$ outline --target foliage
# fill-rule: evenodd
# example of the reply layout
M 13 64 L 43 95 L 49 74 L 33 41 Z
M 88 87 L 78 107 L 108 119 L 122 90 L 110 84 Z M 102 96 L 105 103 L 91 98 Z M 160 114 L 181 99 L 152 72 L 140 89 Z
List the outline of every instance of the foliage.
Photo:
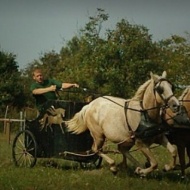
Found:
M 80 36 L 76 36 L 69 42 L 65 48 L 63 47 L 60 53 L 61 57 L 60 67 L 65 68 L 65 72 L 69 80 L 79 81 L 82 86 L 86 86 L 103 94 L 106 94 L 128 98 L 134 94 L 136 88 L 149 77 L 150 70 L 155 71 L 162 71 L 161 66 L 156 61 L 156 54 L 157 48 L 154 43 L 152 43 L 151 37 L 148 33 L 148 31 L 144 26 L 132 25 L 124 19 L 117 23 L 115 30 L 107 30 L 104 38 L 101 37 L 100 32 L 103 21 L 107 21 L 108 17 L 101 9 L 101 13 L 94 17 L 90 17 L 90 21 L 86 24 L 85 28 L 81 30 Z M 153 66 L 157 64 L 157 69 Z
M 188 40 L 188 38 L 181 37 L 176 35 L 174 35 L 169 38 L 164 40 L 161 40 L 157 45 L 160 49 L 159 53 L 160 57 L 160 62 L 164 63 L 163 64 L 163 68 L 168 71 L 170 78 L 170 79 L 177 88 L 178 92 L 182 91 L 181 90 L 180 86 L 186 86 L 190 84 L 189 71 L 190 73 L 190 63 L 189 65 L 190 59 L 190 44 Z
M 18 66 L 15 60 L 16 56 L 11 53 L 6 53 L 2 51 L 0 51 L 0 74 L 1 78 L 0 85 L 0 93 L 1 101 L 0 99 L 1 110 L 3 110 L 7 105 L 11 105 L 20 108 L 18 107 L 22 107 L 24 104 L 25 97 L 23 91 L 23 83 L 21 83 L 20 77 L 20 73 L 18 70 Z
M 160 41 L 158 44 L 160 47 L 162 51 L 162 56 L 161 54 L 162 59 L 165 63 L 164 67 L 170 72 L 172 80 L 176 81 L 178 83 L 182 84 L 186 84 L 190 82 L 190 80 L 188 76 L 188 74 L 190 70 L 189 61 L 190 63 L 190 56 L 189 58 L 190 52 L 190 45 L 187 40 L 183 37 L 177 36 L 178 35 L 174 35 L 170 38 L 165 40 Z M 178 75 L 175 74 L 178 73 L 182 73 Z

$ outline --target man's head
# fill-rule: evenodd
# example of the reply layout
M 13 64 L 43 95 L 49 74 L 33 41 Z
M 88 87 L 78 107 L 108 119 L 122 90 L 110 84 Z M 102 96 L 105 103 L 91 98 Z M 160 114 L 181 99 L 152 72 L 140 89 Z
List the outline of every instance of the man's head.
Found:
M 33 79 L 38 83 L 43 83 L 44 79 L 41 69 L 35 69 L 33 72 Z

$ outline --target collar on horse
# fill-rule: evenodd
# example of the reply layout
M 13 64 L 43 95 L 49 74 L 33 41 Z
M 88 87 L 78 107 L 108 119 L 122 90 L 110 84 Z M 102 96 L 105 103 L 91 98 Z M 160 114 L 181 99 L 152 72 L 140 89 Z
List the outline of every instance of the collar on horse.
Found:
M 165 130 L 162 125 L 154 121 L 150 118 L 148 114 L 148 110 L 142 109 L 144 110 L 136 110 L 129 108 L 128 107 L 128 103 L 130 102 L 126 102 L 125 105 L 125 112 L 126 120 L 128 127 L 129 131 L 132 131 L 134 133 L 135 137 L 139 138 L 144 139 L 158 135 L 164 132 Z M 127 111 L 128 109 L 140 112 L 141 114 L 141 119 L 139 124 L 136 130 L 137 131 L 133 131 L 131 127 L 128 122 L 127 115 Z M 151 109 L 155 109 L 158 107 L 153 107 L 155 108 L 151 108 Z M 142 105 L 142 102 L 141 103 Z
M 180 111 L 176 114 L 173 116 L 172 116 L 168 113 L 165 111 L 167 110 L 163 110 L 162 115 L 167 114 L 168 116 L 169 118 L 165 120 L 162 119 L 164 124 L 167 126 L 168 125 L 167 122 L 169 120 L 173 120 L 173 124 L 172 127 L 179 128 L 177 127 L 182 128 L 189 128 L 190 130 L 190 120 L 188 116 L 188 113 L 185 107 L 186 106 L 181 105 L 180 107 Z
M 141 112 L 141 119 L 136 131 L 134 131 L 136 137 L 143 139 L 146 138 L 152 137 L 158 135 L 162 133 L 167 130 L 161 124 L 156 122 L 150 118 L 148 114 L 148 110 L 156 109 L 159 107 L 155 107 L 148 109 L 144 109 L 143 106 L 142 101 L 140 102 L 141 104 L 142 110 L 136 110 L 129 108 L 128 107 L 128 102 L 125 103 L 125 114 L 128 127 L 129 131 L 133 131 L 130 125 L 129 124 L 127 117 L 127 111 L 128 109 Z M 164 89 L 160 86 L 161 82 L 165 81 L 169 82 L 172 86 L 172 91 L 174 90 L 174 86 L 171 83 L 171 82 L 164 78 L 160 78 L 154 85 L 154 94 L 156 97 L 155 93 L 157 92 L 161 99 L 164 101 L 165 105 L 164 107 L 166 107 L 168 103 L 168 101 L 175 95 L 173 94 L 166 98 L 163 96 L 163 91 Z

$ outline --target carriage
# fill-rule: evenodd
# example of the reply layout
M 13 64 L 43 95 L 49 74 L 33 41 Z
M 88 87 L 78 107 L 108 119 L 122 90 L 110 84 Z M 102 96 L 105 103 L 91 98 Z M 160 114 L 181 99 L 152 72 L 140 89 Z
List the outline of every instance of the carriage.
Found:
M 55 101 L 49 101 L 43 106 L 43 110 L 38 117 L 33 120 L 26 120 L 24 129 L 23 129 L 18 132 L 13 140 L 12 153 L 13 160 L 16 166 L 33 167 L 36 163 L 38 158 L 59 158 L 67 160 L 79 162 L 81 167 L 94 166 L 92 167 L 99 168 L 103 159 L 97 155 L 97 154 L 91 151 L 93 140 L 91 136 L 89 130 L 83 133 L 78 135 L 70 133 L 65 126 L 65 121 L 70 120 L 76 112 L 80 111 L 83 106 L 88 103 L 68 100 L 57 100 Z M 52 118 L 56 117 L 56 122 L 52 123 L 48 123 L 48 118 Z M 60 110 L 63 112 L 58 112 Z
M 43 124 L 44 120 L 42 116 L 30 122 L 26 122 L 26 130 L 19 132 L 13 142 L 13 159 L 16 165 L 29 165 L 30 167 L 35 165 L 37 157 L 60 157 L 69 160 L 78 161 L 82 167 L 84 163 L 92 163 L 97 168 L 100 166 L 103 158 L 109 163 L 111 171 L 115 174 L 118 170 L 114 160 L 105 154 L 102 147 L 106 138 L 118 145 L 118 149 L 123 157 L 122 164 L 125 168 L 127 165 L 127 158 L 137 166 L 135 173 L 141 176 L 145 176 L 154 170 L 158 164 L 149 147 L 154 143 L 161 145 L 168 149 L 173 158 L 173 162 L 164 165 L 164 169 L 168 171 L 174 168 L 177 155 L 175 147 L 171 144 L 166 136 L 166 131 L 168 127 L 159 122 L 164 118 L 159 114 L 169 107 L 173 113 L 178 114 L 180 105 L 178 100 L 173 93 L 173 85 L 166 77 L 166 72 L 164 71 L 161 76 L 150 73 L 151 78 L 139 87 L 134 96 L 128 100 L 118 97 L 106 96 L 97 98 L 88 104 L 68 101 L 60 101 L 52 102 L 44 108 L 45 112 L 60 108 L 65 110 L 63 114 L 67 124 L 66 128 L 63 121 L 63 127 L 58 125 L 57 127 Z M 145 155 L 150 165 L 145 168 L 141 167 L 139 163 L 130 155 L 129 150 L 135 145 Z M 152 135 L 145 136 L 146 132 Z M 43 116 L 48 113 L 42 113 Z M 133 133 L 135 137 L 133 140 Z

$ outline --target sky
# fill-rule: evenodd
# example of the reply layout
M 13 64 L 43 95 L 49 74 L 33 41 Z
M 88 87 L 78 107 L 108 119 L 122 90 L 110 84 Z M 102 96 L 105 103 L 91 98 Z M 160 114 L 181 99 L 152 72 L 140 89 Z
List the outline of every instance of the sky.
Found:
M 20 69 L 26 68 L 28 64 L 40 58 L 45 53 L 53 50 L 58 53 L 59 53 L 62 47 L 78 33 L 80 29 L 84 27 L 89 20 L 89 16 L 95 16 L 98 8 L 104 9 L 109 16 L 109 20 L 105 22 L 105 29 L 115 29 L 115 24 L 123 19 L 125 19 L 132 24 L 145 26 L 149 31 L 154 41 L 165 39 L 175 35 L 185 36 L 185 32 L 190 33 L 190 0 L 0 0 L 0 51 L 16 54 L 16 60 Z

